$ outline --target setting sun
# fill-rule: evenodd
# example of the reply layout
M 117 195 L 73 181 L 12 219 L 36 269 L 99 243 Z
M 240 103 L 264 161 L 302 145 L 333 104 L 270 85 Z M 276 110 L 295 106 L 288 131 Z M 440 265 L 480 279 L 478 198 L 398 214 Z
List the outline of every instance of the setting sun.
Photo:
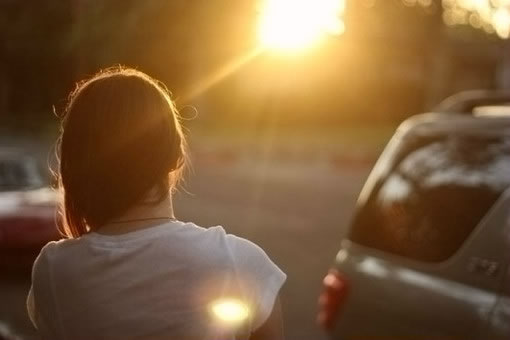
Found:
M 341 18 L 344 11 L 345 0 L 264 0 L 261 9 L 261 14 L 258 33 L 260 43 L 264 48 L 287 51 L 299 50 L 312 46 L 327 34 L 339 35 L 343 33 L 345 29 L 343 20 Z

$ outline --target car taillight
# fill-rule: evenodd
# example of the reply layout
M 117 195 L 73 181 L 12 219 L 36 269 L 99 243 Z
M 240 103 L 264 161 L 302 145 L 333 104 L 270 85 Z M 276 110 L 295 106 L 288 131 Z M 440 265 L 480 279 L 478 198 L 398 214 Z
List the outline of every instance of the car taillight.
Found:
M 331 269 L 323 280 L 323 289 L 319 297 L 319 309 L 317 319 L 318 324 L 322 327 L 327 330 L 331 329 L 338 314 L 341 306 L 344 302 L 347 296 L 349 289 L 349 285 L 347 279 L 337 269 Z

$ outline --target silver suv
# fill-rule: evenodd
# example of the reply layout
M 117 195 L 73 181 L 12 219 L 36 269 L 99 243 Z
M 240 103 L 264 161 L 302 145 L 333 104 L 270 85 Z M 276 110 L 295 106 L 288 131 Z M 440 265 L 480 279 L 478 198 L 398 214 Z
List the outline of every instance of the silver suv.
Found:
M 324 287 L 319 299 L 318 321 L 333 339 L 475 339 L 486 340 L 509 339 L 510 329 L 510 115 L 486 115 L 481 114 L 434 113 L 415 116 L 401 125 L 381 156 L 369 177 L 359 197 L 354 217 L 347 236 L 342 242 L 333 267 L 323 281 Z

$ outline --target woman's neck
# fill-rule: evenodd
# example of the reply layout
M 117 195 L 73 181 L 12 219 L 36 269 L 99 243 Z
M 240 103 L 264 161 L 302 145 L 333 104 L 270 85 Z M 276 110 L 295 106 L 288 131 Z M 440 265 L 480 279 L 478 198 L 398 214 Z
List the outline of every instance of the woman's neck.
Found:
M 105 234 L 121 234 L 140 229 L 143 229 L 170 221 L 175 220 L 171 195 L 169 193 L 163 200 L 154 202 L 153 198 L 149 198 L 146 202 L 143 202 L 134 206 L 121 215 L 111 220 L 107 223 L 96 230 L 98 233 Z

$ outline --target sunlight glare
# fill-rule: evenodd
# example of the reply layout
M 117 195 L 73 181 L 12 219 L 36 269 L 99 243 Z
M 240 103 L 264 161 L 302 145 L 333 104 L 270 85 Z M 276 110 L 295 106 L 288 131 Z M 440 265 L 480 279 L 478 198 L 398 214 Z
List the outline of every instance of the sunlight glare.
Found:
M 222 66 L 208 74 L 205 75 L 196 82 L 191 88 L 186 91 L 181 99 L 184 103 L 190 101 L 201 95 L 220 82 L 232 75 L 258 56 L 263 51 L 259 48 L 256 48 L 227 62 Z
M 345 4 L 345 0 L 265 0 L 262 6 L 258 32 L 261 45 L 265 48 L 280 50 L 297 50 L 306 48 L 312 46 L 327 34 L 340 35 L 345 31 L 344 23 L 341 17 L 344 11 Z
M 241 301 L 237 299 L 219 299 L 221 300 L 214 301 L 211 306 L 211 310 L 214 316 L 218 319 L 224 322 L 232 324 L 239 323 L 244 321 L 248 318 L 249 314 L 249 310 L 247 306 Z

